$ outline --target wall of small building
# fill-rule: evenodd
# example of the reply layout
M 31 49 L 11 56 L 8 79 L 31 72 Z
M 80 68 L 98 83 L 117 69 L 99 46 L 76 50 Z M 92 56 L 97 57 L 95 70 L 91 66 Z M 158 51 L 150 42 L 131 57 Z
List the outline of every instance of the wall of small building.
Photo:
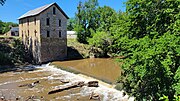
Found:
M 67 55 L 67 30 L 66 32 L 67 24 L 67 18 L 60 12 L 55 5 L 51 6 L 51 7 L 40 14 L 40 22 L 41 44 L 41 62 L 45 62 L 49 61 L 56 60 L 64 59 Z M 53 7 L 55 7 L 56 9 L 56 14 L 53 14 Z M 49 18 L 49 25 L 47 25 L 47 23 L 46 19 Z M 61 26 L 59 26 L 59 20 L 61 20 Z M 49 31 L 49 38 L 47 35 L 47 31 Z M 59 36 L 59 32 L 61 32 L 61 36 Z
M 34 59 L 37 63 L 40 62 L 40 42 L 41 44 L 40 39 L 40 17 L 38 16 L 32 16 L 34 17 L 30 17 L 24 18 L 19 20 L 19 37 L 22 39 L 23 43 L 28 51 L 32 54 Z

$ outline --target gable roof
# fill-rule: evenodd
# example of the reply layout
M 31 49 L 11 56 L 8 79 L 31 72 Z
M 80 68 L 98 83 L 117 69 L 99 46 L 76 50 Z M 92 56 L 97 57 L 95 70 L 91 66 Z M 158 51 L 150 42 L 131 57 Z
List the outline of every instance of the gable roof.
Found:
M 44 11 L 50 7 L 54 5 L 56 6 L 67 19 L 69 19 L 69 18 L 65 13 L 57 4 L 58 3 L 50 3 L 52 4 L 48 4 L 41 7 L 37 8 L 33 10 L 31 10 L 26 13 L 18 18 L 19 19 L 25 18 L 28 17 L 37 15 Z

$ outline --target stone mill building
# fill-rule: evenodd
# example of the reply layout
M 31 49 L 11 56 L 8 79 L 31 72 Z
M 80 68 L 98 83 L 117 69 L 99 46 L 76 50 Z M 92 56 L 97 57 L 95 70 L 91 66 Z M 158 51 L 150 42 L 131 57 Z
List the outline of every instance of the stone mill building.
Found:
M 33 10 L 31 10 L 26 13 L 17 19 L 19 19 L 19 36 L 22 40 L 27 50 L 31 53 L 33 57 L 35 62 L 38 63 L 46 62 L 56 60 L 64 59 L 67 55 L 67 19 L 69 19 L 67 15 L 65 13 L 57 4 L 58 3 L 53 3 L 38 8 Z

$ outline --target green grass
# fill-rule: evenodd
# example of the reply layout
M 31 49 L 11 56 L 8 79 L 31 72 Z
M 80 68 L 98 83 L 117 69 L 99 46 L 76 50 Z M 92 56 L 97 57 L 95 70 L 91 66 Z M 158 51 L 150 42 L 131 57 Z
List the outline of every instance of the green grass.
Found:
M 67 41 L 67 45 L 68 47 L 72 47 L 78 51 L 83 57 L 84 58 L 88 58 L 89 56 L 90 45 L 80 43 L 75 39 L 68 39 Z

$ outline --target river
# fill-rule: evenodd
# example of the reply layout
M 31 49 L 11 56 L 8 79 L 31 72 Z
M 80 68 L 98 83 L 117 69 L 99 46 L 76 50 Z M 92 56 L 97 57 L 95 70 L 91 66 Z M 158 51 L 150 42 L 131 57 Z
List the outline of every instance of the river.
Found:
M 75 74 L 56 68 L 52 65 L 46 64 L 47 65 L 38 66 L 34 66 L 34 68 L 32 71 L 30 67 L 28 67 L 27 66 L 27 71 L 19 71 L 13 72 L 15 71 L 0 73 L 0 97 L 4 97 L 4 98 L 12 101 L 16 100 L 23 101 L 33 101 L 27 99 L 36 99 L 36 101 L 88 101 L 89 99 L 90 94 L 93 92 L 99 95 L 101 99 L 101 101 L 124 101 L 133 100 L 133 98 L 128 96 L 129 95 L 123 95 L 123 91 L 120 91 L 116 90 L 110 85 L 103 82 L 99 81 L 99 87 L 86 87 L 88 86 L 79 87 L 67 90 L 57 93 L 49 95 L 48 94 L 49 91 L 59 88 L 65 85 L 68 85 L 74 82 L 80 81 L 84 81 L 86 82 L 94 80 L 97 80 L 93 78 L 88 76 L 87 76 L 79 74 Z M 20 85 L 29 83 L 29 84 L 37 80 L 40 82 L 33 87 L 30 87 L 26 86 L 24 87 L 17 87 Z M 60 81 L 62 80 L 67 80 L 70 82 L 66 84 L 65 84 Z
M 108 83 L 112 83 L 111 84 L 116 82 L 117 78 L 120 76 L 121 72 L 120 66 L 119 68 L 120 63 L 114 61 L 116 60 L 109 58 L 93 58 L 91 59 L 84 59 L 68 61 L 58 61 L 51 63 L 54 65 L 58 67 L 62 67 L 70 69 L 81 73 L 95 78 L 99 79 Z

